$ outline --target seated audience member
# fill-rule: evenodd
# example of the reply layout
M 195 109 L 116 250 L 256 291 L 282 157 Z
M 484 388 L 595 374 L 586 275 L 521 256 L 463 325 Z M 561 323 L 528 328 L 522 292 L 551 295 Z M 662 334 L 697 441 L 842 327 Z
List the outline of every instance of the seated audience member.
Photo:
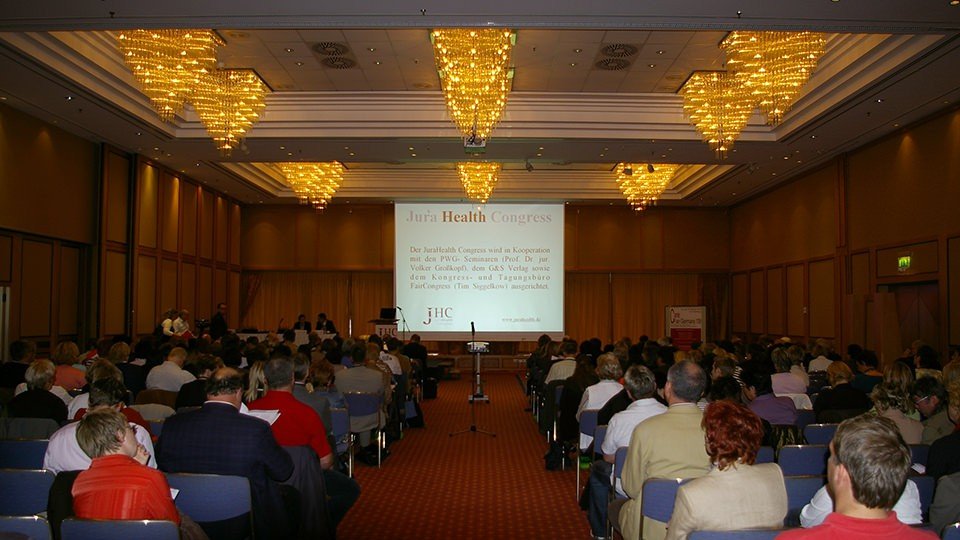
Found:
M 359 496 L 359 487 L 354 480 L 332 469 L 334 456 L 327 438 L 327 432 L 318 414 L 308 405 L 298 400 L 293 394 L 294 386 L 294 362 L 287 358 L 273 358 L 266 365 L 264 369 L 268 390 L 265 396 L 249 404 L 250 410 L 278 410 L 280 415 L 270 428 L 280 446 L 307 446 L 313 449 L 319 460 L 326 489 L 327 503 L 334 526 L 338 524 Z
M 891 419 L 897 426 L 906 444 L 920 444 L 922 438 L 923 428 L 921 422 L 907 416 L 907 412 L 911 407 L 909 394 L 905 394 L 900 387 L 892 383 L 882 383 L 874 387 L 871 396 L 876 414 Z
M 931 444 L 936 440 L 953 432 L 956 428 L 957 423 L 950 416 L 946 388 L 938 378 L 929 376 L 924 376 L 917 379 L 912 389 L 912 399 L 915 406 L 923 417 L 923 430 L 921 444 Z
M 386 342 L 388 353 L 397 359 L 400 365 L 401 370 L 406 386 L 400 390 L 405 397 L 412 387 L 413 375 L 413 365 L 410 358 L 406 355 L 402 353 L 402 341 L 394 337 L 390 337 Z
M 304 385 L 306 391 L 319 397 L 323 397 L 328 401 L 330 408 L 346 408 L 346 401 L 342 393 L 335 387 L 336 375 L 335 365 L 331 364 L 322 358 L 321 360 L 312 361 L 308 369 L 307 378 Z
M 884 369 L 883 382 L 893 389 L 898 395 L 910 397 L 915 379 L 912 371 L 908 365 L 900 362 L 895 362 Z M 920 419 L 913 406 L 912 399 L 904 399 L 905 405 L 904 412 L 913 418 Z
M 187 382 L 181 386 L 176 399 L 175 405 L 175 409 L 179 410 L 184 407 L 201 407 L 206 400 L 206 383 L 210 376 L 218 369 L 223 366 L 219 359 L 214 356 L 207 354 L 203 354 L 199 356 L 194 364 L 197 372 L 197 378 L 193 381 Z
M 742 393 L 742 388 L 739 382 L 731 376 L 724 376 L 716 379 L 712 382 L 707 398 L 707 402 L 713 402 L 721 400 L 728 400 L 738 403 L 742 403 L 741 397 Z
M 258 360 L 250 364 L 247 374 L 246 387 L 243 394 L 243 401 L 248 404 L 253 401 L 262 397 L 267 391 L 265 378 L 263 370 L 267 360 Z
M 196 380 L 196 377 L 183 369 L 187 356 L 187 351 L 181 347 L 175 347 L 169 351 L 164 362 L 150 370 L 146 378 L 146 389 L 158 389 L 173 392 L 178 392 L 183 384 Z
M 220 368 L 207 380 L 207 400 L 200 409 L 168 417 L 156 446 L 156 458 L 162 471 L 174 473 L 193 473 L 243 476 L 249 478 L 252 496 L 254 527 L 258 538 L 288 538 L 295 532 L 300 497 L 294 489 L 279 484 L 291 476 L 294 467 L 291 457 L 276 441 L 268 423 L 240 413 L 243 386 L 242 375 L 234 368 Z
M 89 468 L 80 473 L 73 484 L 72 490 L 74 511 L 77 517 L 84 519 L 129 520 L 165 520 L 180 524 L 181 519 L 172 499 L 170 489 L 165 476 L 160 472 L 145 465 L 150 457 L 146 450 L 135 438 L 134 430 L 122 415 L 114 410 L 106 408 L 88 413 L 80 422 L 76 430 L 76 438 L 79 445 L 91 460 Z
M 926 474 L 936 478 L 960 472 L 960 429 L 935 441 L 930 447 L 927 463 Z M 960 417 L 960 381 L 953 381 L 947 386 L 948 398 L 948 414 L 953 418 Z
M 81 411 L 80 418 L 98 410 L 111 409 L 120 412 L 134 428 L 136 440 L 147 450 L 150 457 L 146 464 L 156 469 L 156 462 L 153 457 L 154 449 L 148 424 L 136 410 L 124 406 L 122 401 L 126 395 L 126 391 L 122 384 L 111 378 L 95 381 L 91 386 L 89 409 Z M 57 473 L 62 471 L 83 470 L 89 467 L 90 460 L 78 444 L 76 436 L 78 422 L 72 422 L 67 424 L 51 436 L 45 454 L 43 468 Z
M 774 425 L 790 425 L 795 424 L 798 414 L 793 400 L 788 397 L 777 397 L 772 390 L 771 374 L 766 366 L 758 362 L 750 362 L 744 366 L 741 375 L 743 386 L 743 394 L 747 401 L 749 409 L 755 413 L 762 419 Z
M 596 367 L 588 357 L 580 356 L 577 360 L 577 366 L 572 375 L 563 381 L 562 391 L 556 412 L 557 418 L 557 433 L 558 439 L 566 443 L 570 443 L 571 448 L 577 443 L 580 436 L 579 432 L 578 409 L 582 402 L 583 395 L 587 388 L 599 382 Z
M 669 406 L 667 411 L 641 422 L 632 433 L 622 477 L 624 491 L 631 498 L 625 502 L 617 502 L 609 507 L 610 518 L 619 524 L 624 538 L 641 538 L 655 540 L 664 539 L 666 523 L 644 518 L 641 532 L 641 499 L 643 482 L 649 478 L 693 478 L 702 476 L 710 470 L 710 459 L 705 450 L 702 423 L 703 413 L 696 405 L 706 385 L 706 375 L 697 364 L 689 362 L 679 362 L 669 368 L 664 393 Z
M 96 359 L 85 372 L 85 378 L 87 382 L 85 386 L 89 391 L 75 396 L 71 401 L 68 407 L 68 418 L 71 420 L 79 420 L 82 415 L 78 416 L 77 414 L 81 409 L 85 409 L 89 406 L 90 390 L 92 383 L 105 378 L 112 378 L 118 382 L 122 382 L 122 375 L 118 369 L 106 359 Z M 126 401 L 127 396 L 123 396 L 122 400 Z
M 35 358 L 36 346 L 33 342 L 25 340 L 16 340 L 10 344 L 9 350 L 10 354 L 10 359 L 2 364 L 0 364 L 0 388 L 14 388 L 25 381 L 25 373 L 28 367 Z
M 711 373 L 711 379 L 714 380 L 724 377 L 733 377 L 737 365 L 734 359 L 724 356 L 718 356 L 714 358 Z
M 577 343 L 572 340 L 564 340 L 560 345 L 559 355 L 561 355 L 561 359 L 555 362 L 550 366 L 544 381 L 544 385 L 554 381 L 561 381 L 566 379 L 573 375 L 577 365 L 575 357 L 577 350 Z
M 292 391 L 293 395 L 298 401 L 311 407 L 320 418 L 325 427 L 328 441 L 332 450 L 336 446 L 332 434 L 331 405 L 326 396 L 312 391 L 313 387 L 308 385 L 310 362 L 309 357 L 299 352 L 293 359 L 294 383 Z M 316 362 L 326 362 L 322 358 Z
M 186 310 L 180 310 L 177 315 L 177 316 L 172 322 L 172 336 L 179 337 L 186 339 L 194 337 L 190 330 L 190 324 L 189 322 L 190 312 Z
M 842 422 L 830 444 L 830 456 L 828 460 L 828 482 L 835 501 L 835 511 L 827 516 L 821 525 L 808 529 L 797 529 L 784 532 L 778 537 L 783 540 L 833 538 L 840 538 L 852 540 L 885 538 L 903 540 L 939 538 L 931 532 L 913 528 L 900 522 L 892 509 L 902 494 L 911 468 L 910 450 L 900 436 L 896 425 L 889 419 L 871 415 L 862 415 Z
M 414 363 L 413 369 L 423 377 L 426 375 L 428 352 L 425 346 L 421 344 L 421 337 L 417 334 L 413 334 L 410 339 L 410 342 L 404 345 L 401 350 L 403 354 L 410 358 L 411 362 Z M 342 351 L 347 352 L 345 346 Z
M 54 381 L 54 385 L 59 386 L 69 391 L 76 390 L 84 387 L 87 382 L 84 377 L 84 372 L 73 365 L 78 362 L 79 354 L 79 349 L 75 343 L 68 341 L 64 341 L 57 344 L 51 355 L 51 359 L 56 365 L 56 375 Z
M 914 358 L 914 365 L 917 379 L 923 376 L 938 377 L 942 377 L 941 366 L 939 360 L 939 356 L 935 350 L 928 345 L 922 345 L 916 351 Z
M 634 429 L 640 422 L 666 411 L 667 407 L 654 399 L 657 389 L 654 374 L 642 364 L 629 367 L 624 377 L 624 390 L 632 401 L 624 410 L 613 415 L 609 421 L 605 438 L 597 449 L 603 456 L 603 460 L 594 461 L 591 467 L 588 492 L 588 517 L 593 535 L 597 537 L 604 537 L 606 528 L 608 496 L 612 479 L 612 467 L 617 449 L 628 445 Z M 619 482 L 614 486 L 620 494 L 625 495 Z
M 818 371 L 826 371 L 832 362 L 828 357 L 831 352 L 832 346 L 825 340 L 817 339 L 811 351 L 813 358 L 808 366 L 808 372 L 810 373 Z
M 852 370 L 843 361 L 834 361 L 827 367 L 827 375 L 830 387 L 822 389 L 813 405 L 817 421 L 821 423 L 837 423 L 868 411 L 872 406 L 871 400 L 865 393 L 850 384 L 854 377 Z
M 148 423 L 138 411 L 125 405 L 125 401 L 128 397 L 128 392 L 121 382 L 117 378 L 106 377 L 97 380 L 91 384 L 91 390 L 89 394 L 89 408 L 80 408 L 77 412 L 73 420 L 79 420 L 92 408 L 96 406 L 108 406 L 122 413 L 130 422 L 138 425 L 149 433 L 150 427 Z
M 879 361 L 874 351 L 868 350 L 863 350 L 856 356 L 856 366 L 858 372 L 851 383 L 853 387 L 867 394 L 871 392 L 875 386 L 883 381 L 883 375 L 879 370 Z
M 789 371 L 802 381 L 804 386 L 804 392 L 810 386 L 810 379 L 806 369 L 804 367 L 804 361 L 806 357 L 806 353 L 803 347 L 799 345 L 791 345 L 786 350 L 787 356 L 791 364 L 790 370 Z
M 776 371 L 771 377 L 773 392 L 778 395 L 783 394 L 798 394 L 805 393 L 807 385 L 806 382 L 790 371 L 792 366 L 786 347 L 778 347 L 773 350 L 771 354 L 771 358 Z
M 306 318 L 304 314 L 299 314 L 297 321 L 293 326 L 293 330 L 303 330 L 307 332 L 311 332 L 311 324 Z
M 892 509 L 896 514 L 897 519 L 902 523 L 909 525 L 915 525 L 923 522 L 919 490 L 915 483 L 908 479 L 903 491 Z M 823 485 L 815 494 L 809 503 L 803 507 L 800 516 L 800 523 L 803 528 L 810 528 L 821 524 L 829 514 L 833 512 L 834 504 L 827 486 Z
M 587 387 L 583 394 L 575 417 L 579 420 L 581 413 L 585 410 L 599 410 L 612 397 L 623 390 L 623 385 L 618 382 L 623 375 L 619 361 L 613 354 L 607 353 L 600 356 L 597 360 L 596 372 L 600 379 L 596 384 Z M 580 448 L 586 448 L 592 443 L 592 437 L 587 435 L 581 435 Z
M 672 516 L 667 528 L 667 540 L 684 540 L 692 531 L 703 530 L 725 531 L 756 528 L 775 528 L 781 526 L 787 511 L 787 495 L 782 473 L 778 465 L 771 463 L 754 465 L 764 432 L 761 419 L 742 405 L 722 400 L 708 404 L 702 420 L 707 452 L 714 467 L 707 474 L 679 487 Z
M 955 473 L 950 475 L 942 477 L 937 483 L 934 499 L 929 509 L 930 521 L 934 531 L 940 533 L 949 525 L 960 521 L 960 473 Z
M 15 396 L 7 405 L 7 413 L 10 417 L 29 418 L 49 418 L 60 424 L 66 421 L 68 411 L 67 406 L 62 399 L 52 392 L 56 370 L 52 362 L 48 360 L 36 360 L 30 364 L 25 373 L 26 385 L 27 390 Z
M 124 386 L 130 391 L 134 399 L 139 392 L 145 389 L 145 381 L 146 377 L 143 366 L 132 363 L 130 361 L 131 350 L 129 345 L 123 342 L 112 344 L 107 354 L 107 358 L 122 374 Z M 138 348 L 142 354 L 149 354 L 147 344 Z
M 358 392 L 380 394 L 385 394 L 384 380 L 380 371 L 374 367 L 368 367 L 366 361 L 367 349 L 364 343 L 356 343 L 349 352 L 354 366 L 338 373 L 335 381 L 336 389 L 341 393 Z M 383 428 L 385 424 L 385 416 L 382 412 L 360 417 L 350 416 L 350 432 L 358 433 L 361 446 L 366 448 L 367 460 L 372 455 L 374 461 L 376 457 L 376 447 L 370 444 L 372 430 Z

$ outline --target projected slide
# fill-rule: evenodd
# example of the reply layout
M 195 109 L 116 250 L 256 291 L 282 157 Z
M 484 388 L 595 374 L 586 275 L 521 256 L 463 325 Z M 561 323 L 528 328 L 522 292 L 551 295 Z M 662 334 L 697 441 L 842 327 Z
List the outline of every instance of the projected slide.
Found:
M 563 225 L 564 207 L 557 204 L 487 204 L 482 206 L 456 203 L 404 204 L 395 205 L 396 242 L 395 281 L 396 303 L 401 309 L 409 330 L 429 340 L 456 340 L 470 338 L 471 321 L 475 323 L 478 340 L 530 340 L 546 332 L 558 338 L 563 333 Z

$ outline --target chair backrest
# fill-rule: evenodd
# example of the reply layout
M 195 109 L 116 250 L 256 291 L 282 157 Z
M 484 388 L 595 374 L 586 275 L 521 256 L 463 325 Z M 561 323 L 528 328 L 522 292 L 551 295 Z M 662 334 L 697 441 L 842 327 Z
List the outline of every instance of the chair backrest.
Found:
M 960 521 L 949 525 L 945 527 L 942 533 L 942 540 L 960 540 Z
M 688 540 L 773 540 L 787 529 L 754 529 L 752 530 L 726 531 L 695 531 L 688 536 Z
M 138 412 L 143 416 L 145 420 L 152 421 L 162 421 L 169 417 L 177 413 L 171 406 L 157 403 L 146 403 L 129 406 Z
M 345 408 L 330 408 L 331 418 L 331 430 L 334 437 L 339 438 L 349 434 L 349 411 Z
M 785 476 L 822 476 L 826 474 L 826 462 L 829 451 L 827 445 L 786 445 L 781 448 L 779 453 L 778 462 Z
M 808 444 L 818 444 L 827 445 L 832 440 L 837 428 L 839 424 L 810 424 L 805 427 L 803 432 Z
M 0 537 L 5 533 L 15 533 L 25 535 L 31 540 L 49 540 L 52 536 L 50 526 L 46 519 L 38 516 L 0 516 Z
M 66 518 L 61 525 L 61 540 L 103 540 L 115 538 L 135 538 L 139 540 L 179 540 L 179 527 L 174 523 L 169 521 L 151 520 L 89 520 L 73 518 Z
M 44 457 L 49 441 L 45 439 L 37 440 L 26 439 L 22 440 L 8 439 L 10 440 L 0 440 L 0 468 L 19 469 L 42 469 Z
M 221 521 L 244 515 L 252 511 L 251 495 L 249 481 L 246 477 L 222 475 L 173 473 L 165 473 L 171 488 L 179 490 L 175 502 L 177 508 L 197 522 L 210 522 Z
M 585 435 L 594 436 L 597 426 L 597 422 L 599 410 L 598 409 L 582 410 L 581 413 L 579 423 L 579 432 Z
M 156 389 L 147 389 L 138 393 L 136 400 L 136 404 L 161 404 L 172 408 L 176 408 L 176 400 L 178 392 Z
M 60 428 L 59 424 L 55 421 L 49 418 L 0 418 L 0 439 L 47 439 Z
M 343 394 L 347 404 L 347 409 L 349 416 L 353 417 L 366 416 L 379 413 L 383 399 L 382 395 L 374 393 L 356 392 L 347 392 Z
M 925 444 L 917 444 L 915 445 L 909 445 L 911 456 L 911 462 L 920 464 L 926 467 L 930 446 Z
M 155 437 L 159 437 L 162 433 L 162 429 L 165 421 L 163 420 L 155 421 L 147 421 L 150 428 L 151 435 Z
M 799 410 L 812 410 L 813 406 L 810 397 L 804 393 L 782 393 L 780 394 L 775 394 L 779 397 L 789 397 L 794 403 L 795 407 Z
M 804 506 L 809 503 L 817 492 L 825 483 L 825 477 L 821 476 L 786 476 L 784 479 L 786 488 L 788 509 L 785 521 L 785 525 L 790 526 L 799 526 L 799 515 Z
M 555 398 L 554 402 L 557 406 L 560 403 L 562 395 L 564 389 L 564 385 L 560 384 L 555 387 Z
M 925 523 L 929 514 L 929 510 L 933 500 L 936 483 L 936 479 L 930 476 L 924 475 L 916 475 L 907 478 L 915 483 L 918 489 L 922 516 L 923 516 Z
M 601 446 L 605 438 L 607 430 L 607 424 L 596 426 L 593 434 L 594 440 L 594 454 L 601 454 Z
M 17 516 L 31 516 L 46 511 L 50 488 L 53 483 L 55 476 L 51 471 L 38 470 L 0 469 L 0 515 Z
M 797 419 L 796 424 L 801 430 L 810 424 L 816 423 L 816 415 L 812 409 L 799 409 Z
M 645 481 L 642 488 L 641 513 L 643 517 L 666 523 L 671 518 L 677 491 L 679 487 L 686 480 L 680 479 L 651 478 Z
M 761 446 L 758 451 L 756 459 L 756 464 L 767 463 L 773 463 L 775 459 L 774 449 L 770 446 Z

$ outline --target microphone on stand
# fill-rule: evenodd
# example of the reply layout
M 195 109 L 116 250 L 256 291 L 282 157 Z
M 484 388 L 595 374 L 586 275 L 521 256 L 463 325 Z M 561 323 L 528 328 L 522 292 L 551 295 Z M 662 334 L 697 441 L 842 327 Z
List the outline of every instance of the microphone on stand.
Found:
M 475 322 L 471 321 L 471 335 L 475 337 L 475 328 L 474 323 Z

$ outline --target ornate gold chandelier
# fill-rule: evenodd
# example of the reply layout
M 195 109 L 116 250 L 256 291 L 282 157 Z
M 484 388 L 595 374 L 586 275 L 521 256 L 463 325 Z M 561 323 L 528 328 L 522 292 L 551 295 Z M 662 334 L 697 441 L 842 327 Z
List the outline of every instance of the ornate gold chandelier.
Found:
M 216 64 L 216 50 L 224 43 L 214 31 L 198 29 L 174 29 L 152 30 L 137 29 L 122 31 L 118 37 L 119 46 L 124 60 L 138 81 L 162 120 L 169 121 L 182 112 L 184 105 L 203 74 L 213 71 Z
M 283 162 L 277 164 L 293 189 L 301 204 L 309 204 L 319 211 L 325 208 L 342 182 L 344 167 L 340 162 Z
M 510 54 L 515 41 L 515 34 L 510 31 L 495 29 L 458 29 L 435 29 L 431 34 L 438 69 L 449 114 L 463 137 L 472 142 L 484 142 L 502 118 L 510 85 Z
M 244 69 L 223 69 L 205 73 L 201 76 L 190 100 L 207 131 L 221 151 L 228 156 L 258 120 L 265 106 L 265 97 L 268 89 L 254 70 Z
M 633 163 L 629 164 L 621 162 L 616 166 L 617 184 L 631 206 L 634 210 L 641 211 L 655 204 L 672 179 L 680 165 L 674 164 Z
M 725 72 L 694 72 L 680 90 L 683 100 L 683 108 L 687 117 L 704 139 L 717 154 L 718 158 L 723 159 L 746 125 L 753 111 L 754 100 L 741 79 Z
M 459 162 L 456 166 L 467 197 L 472 200 L 483 204 L 487 202 L 498 180 L 499 174 L 502 168 L 501 163 L 489 162 Z
M 774 126 L 780 123 L 786 113 L 792 107 L 825 50 L 826 38 L 824 34 L 813 32 L 757 32 L 733 31 L 725 38 L 720 46 L 727 54 L 727 70 L 741 79 L 766 117 L 767 123 Z

